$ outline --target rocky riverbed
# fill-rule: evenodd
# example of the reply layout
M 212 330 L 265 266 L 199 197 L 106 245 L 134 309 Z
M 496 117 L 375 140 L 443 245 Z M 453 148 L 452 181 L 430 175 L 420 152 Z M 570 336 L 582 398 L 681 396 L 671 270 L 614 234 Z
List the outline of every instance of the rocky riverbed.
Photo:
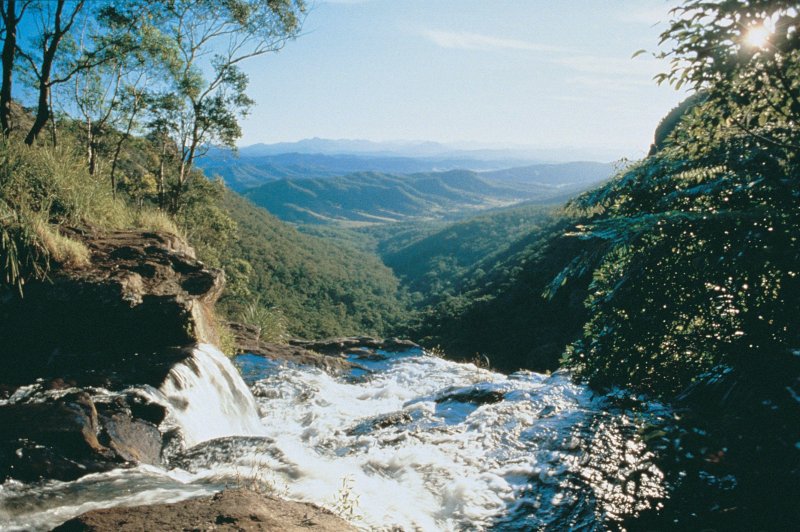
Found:
M 46 280 L 26 284 L 24 297 L 8 289 L 0 294 L 0 439 L 0 491 L 14 491 L 18 483 L 68 482 L 121 469 L 165 465 L 167 451 L 181 447 L 181 434 L 163 428 L 167 407 L 152 398 L 176 366 L 188 360 L 199 342 L 218 343 L 213 307 L 224 287 L 223 272 L 203 265 L 184 241 L 172 234 L 132 231 L 100 232 L 84 228 L 66 230 L 89 248 L 91 256 L 89 266 L 54 268 Z M 287 502 L 246 491 L 237 490 L 176 505 L 100 511 L 67 525 L 72 530 L 216 528 L 249 530 L 307 528 L 344 529 L 346 524 L 328 513 L 307 505 Z M 334 372 L 348 371 L 353 365 L 342 357 L 326 356 L 300 346 L 267 345 L 247 335 L 247 326 L 235 326 L 242 348 L 276 359 L 315 364 Z M 27 504 L 24 496 L 16 504 Z

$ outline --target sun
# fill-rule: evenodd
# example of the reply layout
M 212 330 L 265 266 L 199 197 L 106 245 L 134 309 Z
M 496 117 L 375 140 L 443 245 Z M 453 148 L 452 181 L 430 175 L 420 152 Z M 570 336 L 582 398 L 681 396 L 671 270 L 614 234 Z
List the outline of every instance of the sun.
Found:
M 745 36 L 745 42 L 750 46 L 756 48 L 765 48 L 768 43 L 771 32 L 763 25 L 757 25 L 749 28 Z

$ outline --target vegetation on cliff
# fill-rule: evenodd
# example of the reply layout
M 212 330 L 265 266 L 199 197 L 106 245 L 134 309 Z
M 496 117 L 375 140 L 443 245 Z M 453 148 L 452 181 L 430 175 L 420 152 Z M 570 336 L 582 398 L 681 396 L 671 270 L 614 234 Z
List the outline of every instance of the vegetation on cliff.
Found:
M 796 14 L 787 2 L 741 2 L 687 2 L 663 37 L 676 47 L 661 55 L 672 58 L 675 68 L 662 78 L 678 85 L 690 82 L 698 93 L 661 123 L 654 155 L 621 171 L 612 181 L 568 203 L 564 217 L 516 242 L 492 264 L 482 265 L 420 322 L 419 331 L 430 340 L 456 345 L 458 331 L 488 331 L 492 322 L 502 334 L 521 335 L 520 314 L 531 331 L 527 346 L 541 343 L 534 338 L 557 325 L 573 332 L 561 338 L 557 351 L 570 344 L 563 361 L 597 386 L 619 385 L 668 397 L 701 379 L 732 368 L 741 375 L 769 382 L 778 373 L 794 379 L 798 345 L 798 233 L 798 118 L 800 114 L 800 58 Z M 567 328 L 556 308 L 575 298 L 585 300 L 586 314 L 574 313 Z M 747 32 L 767 26 L 768 41 L 755 43 Z M 498 359 L 498 367 L 525 366 L 523 357 L 510 364 Z M 510 351 L 492 349 L 490 354 L 507 357 Z M 492 321 L 492 315 L 505 316 L 509 319 Z
M 68 236 L 63 227 L 89 226 L 98 230 L 136 228 L 165 231 L 185 237 L 207 265 L 224 269 L 229 285 L 220 307 L 226 318 L 254 322 L 274 341 L 292 335 L 312 337 L 364 333 L 383 334 L 401 315 L 396 278 L 376 259 L 354 249 L 336 247 L 317 238 L 301 234 L 228 191 L 222 182 L 208 179 L 194 165 L 212 142 L 231 147 L 240 134 L 238 121 L 252 103 L 246 94 L 247 79 L 238 68 L 239 62 L 280 48 L 298 32 L 305 8 L 303 2 L 248 1 L 225 4 L 192 0 L 173 2 L 72 2 L 61 0 L 49 3 L 22 1 L 3 4 L 3 29 L 11 48 L 3 54 L 3 138 L 0 142 L 0 258 L 4 283 L 22 294 L 25 280 L 45 278 L 51 268 L 87 262 L 86 246 Z M 27 111 L 13 100 L 12 83 L 20 78 L 38 98 Z M 36 66 L 34 80 L 23 76 L 26 66 Z M 44 51 L 30 47 L 30 40 L 44 40 Z M 15 42 L 11 39 L 23 26 L 26 34 Z M 203 58 L 216 53 L 209 65 Z

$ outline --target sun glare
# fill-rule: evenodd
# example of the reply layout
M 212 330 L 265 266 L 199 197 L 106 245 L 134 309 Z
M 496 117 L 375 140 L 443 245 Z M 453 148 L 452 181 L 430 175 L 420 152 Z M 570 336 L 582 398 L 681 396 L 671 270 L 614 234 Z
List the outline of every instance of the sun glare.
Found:
M 768 44 L 771 31 L 763 25 L 757 25 L 757 26 L 750 27 L 745 36 L 745 41 L 749 46 L 757 48 L 764 48 Z

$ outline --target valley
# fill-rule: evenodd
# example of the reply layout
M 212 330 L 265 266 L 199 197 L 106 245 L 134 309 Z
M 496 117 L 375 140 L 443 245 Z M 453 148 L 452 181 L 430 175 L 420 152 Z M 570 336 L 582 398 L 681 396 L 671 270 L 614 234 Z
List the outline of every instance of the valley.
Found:
M 0 531 L 281 530 L 796 530 L 800 521 L 800 90 L 800 15 L 795 1 L 712 0 L 589 2 L 438 2 L 134 0 L 3 0 L 0 12 L 3 39 L 0 130 Z
M 221 177 L 231 189 L 240 193 L 282 220 L 296 224 L 331 224 L 351 227 L 409 221 L 453 220 L 470 216 L 484 210 L 526 202 L 545 204 L 562 203 L 571 196 L 610 177 L 614 170 L 613 164 L 585 162 L 513 166 L 518 160 L 487 160 L 453 156 L 444 163 L 420 157 L 350 153 L 324 154 L 290 153 L 260 154 L 271 151 L 268 146 L 242 148 L 238 156 L 215 150 L 199 163 L 208 175 Z M 296 144 L 284 149 L 299 148 Z

